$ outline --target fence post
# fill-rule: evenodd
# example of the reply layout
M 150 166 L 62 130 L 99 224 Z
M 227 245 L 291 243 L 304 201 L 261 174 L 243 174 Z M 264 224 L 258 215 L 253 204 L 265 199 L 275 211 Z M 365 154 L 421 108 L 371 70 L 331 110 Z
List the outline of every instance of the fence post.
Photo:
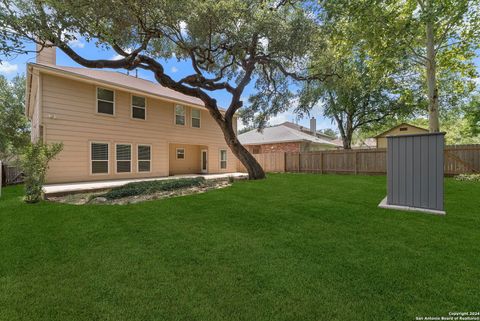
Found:
M 357 165 L 358 161 L 357 156 L 357 151 L 354 151 L 355 164 L 354 165 L 354 172 L 356 176 L 358 172 L 357 168 L 358 164 Z
M 323 152 L 321 152 L 320 155 L 320 174 L 323 174 Z
M 284 172 L 287 172 L 287 154 L 288 153 L 284 152 L 284 167 L 283 165 L 284 169 Z
M 3 174 L 2 170 L 3 170 L 2 166 L 3 166 L 1 159 L 0 161 L 0 196 L 1 198 L 3 183 Z

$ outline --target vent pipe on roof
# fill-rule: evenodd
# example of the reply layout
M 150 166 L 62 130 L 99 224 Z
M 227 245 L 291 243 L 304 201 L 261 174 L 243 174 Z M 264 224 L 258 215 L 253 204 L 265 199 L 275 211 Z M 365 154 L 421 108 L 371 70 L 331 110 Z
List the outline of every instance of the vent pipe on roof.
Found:
M 41 44 L 36 44 L 36 53 L 37 51 L 36 59 L 36 63 L 40 64 L 55 65 L 56 65 L 56 47 L 53 46 L 49 47 L 44 46 L 43 49 Z M 46 45 L 51 45 L 51 43 L 47 41 Z
M 310 120 L 310 130 L 312 135 L 316 135 L 316 121 L 315 117 L 312 117 Z

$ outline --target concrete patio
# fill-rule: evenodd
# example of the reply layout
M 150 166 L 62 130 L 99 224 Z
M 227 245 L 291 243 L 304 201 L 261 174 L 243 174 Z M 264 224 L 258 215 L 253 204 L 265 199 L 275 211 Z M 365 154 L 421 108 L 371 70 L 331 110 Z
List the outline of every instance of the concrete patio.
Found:
M 248 174 L 239 172 L 232 172 L 234 173 L 216 174 L 198 174 L 178 175 L 165 177 L 149 178 L 114 180 L 87 182 L 52 184 L 45 185 L 43 189 L 46 196 L 60 195 L 64 194 L 86 192 L 90 192 L 107 189 L 124 185 L 129 183 L 136 182 L 148 181 L 165 180 L 185 178 L 203 177 L 208 180 L 218 179 L 231 177 L 238 178 L 244 178 L 248 177 Z

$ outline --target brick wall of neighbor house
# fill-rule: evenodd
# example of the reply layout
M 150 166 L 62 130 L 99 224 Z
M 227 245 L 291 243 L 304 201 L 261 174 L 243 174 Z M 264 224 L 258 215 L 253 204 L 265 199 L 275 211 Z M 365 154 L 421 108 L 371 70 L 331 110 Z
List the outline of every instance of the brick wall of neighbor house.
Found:
M 270 153 L 285 152 L 300 152 L 300 147 L 301 143 L 295 142 L 291 142 L 287 143 L 268 144 L 258 145 L 253 145 L 247 146 L 248 149 L 251 153 L 256 154 Z

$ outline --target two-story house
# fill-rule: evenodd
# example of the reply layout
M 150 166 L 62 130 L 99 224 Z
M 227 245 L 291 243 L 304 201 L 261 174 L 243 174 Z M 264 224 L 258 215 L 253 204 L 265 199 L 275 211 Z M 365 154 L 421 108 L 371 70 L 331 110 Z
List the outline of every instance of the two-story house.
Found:
M 226 144 L 222 132 L 204 106 L 201 100 L 181 94 L 150 81 L 118 72 L 73 67 L 57 66 L 55 48 L 46 48 L 38 54 L 36 62 L 28 64 L 27 77 L 26 113 L 32 124 L 32 141 L 41 140 L 46 143 L 63 142 L 64 148 L 56 159 L 51 162 L 47 177 L 47 183 L 76 182 L 115 179 L 157 177 L 180 174 L 221 173 L 235 172 L 237 160 Z

